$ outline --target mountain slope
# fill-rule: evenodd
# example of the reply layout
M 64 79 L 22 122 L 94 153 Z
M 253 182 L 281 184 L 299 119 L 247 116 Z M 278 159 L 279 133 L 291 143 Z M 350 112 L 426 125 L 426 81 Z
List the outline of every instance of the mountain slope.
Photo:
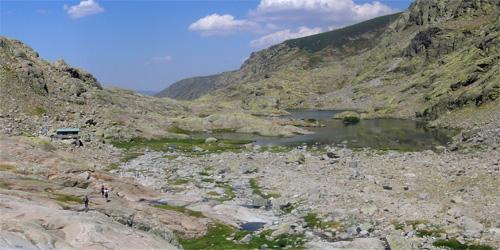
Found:
M 83 137 L 90 136 L 94 142 L 106 139 L 130 139 L 136 137 L 156 138 L 161 137 L 188 138 L 189 136 L 177 132 L 217 130 L 221 129 L 275 136 L 290 136 L 309 132 L 303 129 L 291 126 L 282 126 L 267 120 L 252 116 L 249 112 L 241 110 L 240 103 L 224 103 L 190 107 L 185 103 L 167 98 L 157 98 L 140 94 L 130 90 L 114 87 L 103 88 L 97 80 L 88 72 L 70 66 L 61 59 L 54 63 L 41 59 L 37 53 L 28 46 L 17 40 L 0 36 L 0 108 L 0 122 L 4 133 L 15 135 L 34 135 L 48 127 L 50 133 L 54 133 L 57 128 L 79 128 Z
M 442 119 L 451 113 L 471 108 L 486 107 L 485 104 L 498 102 L 500 78 L 499 74 L 500 0 L 467 1 L 461 0 L 439 1 L 421 1 L 413 2 L 405 12 L 373 20 L 332 32 L 288 41 L 253 54 L 237 72 L 225 73 L 230 76 L 213 83 L 214 88 L 196 102 L 203 102 L 242 100 L 242 107 L 258 114 L 261 110 L 295 108 L 334 109 L 355 109 L 367 112 L 366 116 L 386 116 L 412 118 L 422 118 L 428 120 Z M 331 39 L 339 32 L 343 33 L 358 32 L 347 39 Z M 183 96 L 182 92 L 177 92 L 176 96 Z M 366 28 L 372 26 L 379 29 Z
M 157 94 L 156 97 L 168 97 L 180 100 L 193 100 L 211 92 L 221 89 L 225 91 L 234 90 L 237 86 L 260 81 L 260 80 L 269 78 L 276 71 L 289 68 L 296 69 L 308 69 L 316 67 L 324 61 L 335 61 L 348 56 L 358 54 L 372 47 L 384 28 L 391 22 L 397 18 L 401 13 L 396 13 L 336 30 L 303 38 L 290 40 L 261 51 L 252 53 L 247 61 L 243 64 L 239 70 L 205 77 L 197 77 L 179 81 Z

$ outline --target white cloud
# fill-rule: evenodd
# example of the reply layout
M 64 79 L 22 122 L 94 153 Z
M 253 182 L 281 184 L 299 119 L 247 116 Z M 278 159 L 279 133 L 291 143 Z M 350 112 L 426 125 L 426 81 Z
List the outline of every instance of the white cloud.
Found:
M 85 0 L 87 1 L 82 1 L 77 5 L 69 7 L 66 5 L 64 5 L 64 10 L 66 10 L 70 18 L 81 18 L 90 15 L 99 13 L 104 12 L 104 8 L 100 7 L 98 3 L 93 1 L 94 0 Z
M 223 35 L 231 34 L 240 31 L 255 31 L 259 30 L 259 25 L 254 22 L 246 20 L 237 20 L 231 15 L 226 14 L 224 15 L 212 14 L 201 19 L 194 23 L 189 26 L 189 30 L 194 31 L 201 31 L 202 36 Z
M 166 62 L 172 60 L 172 57 L 170 56 L 166 56 L 164 57 L 154 57 L 147 63 L 150 64 L 154 64 Z
M 294 33 L 289 29 L 284 30 L 280 31 L 267 35 L 255 40 L 252 40 L 249 45 L 249 47 L 260 48 L 264 48 L 276 44 L 280 43 L 286 40 L 291 39 L 312 35 L 317 34 L 324 31 L 320 28 L 315 28 L 311 29 L 307 27 L 300 27 L 298 31 Z
M 353 0 L 261 0 L 256 10 L 250 10 L 249 16 L 261 22 L 297 22 L 303 24 L 311 24 L 324 26 L 339 25 L 362 21 L 382 15 L 388 14 L 398 11 L 376 1 L 371 3 L 359 4 L 354 3 Z

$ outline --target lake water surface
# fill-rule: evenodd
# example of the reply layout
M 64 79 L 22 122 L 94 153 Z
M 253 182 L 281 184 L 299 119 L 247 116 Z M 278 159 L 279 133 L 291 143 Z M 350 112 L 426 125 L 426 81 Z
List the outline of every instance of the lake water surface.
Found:
M 424 123 L 412 120 L 390 119 L 380 119 L 362 120 L 356 124 L 346 125 L 340 121 L 332 119 L 334 115 L 343 111 L 292 110 L 287 110 L 292 114 L 287 118 L 311 119 L 315 119 L 325 126 L 323 127 L 307 127 L 306 129 L 316 133 L 312 135 L 301 135 L 290 138 L 264 137 L 252 134 L 228 133 L 198 134 L 192 134 L 193 138 L 205 138 L 209 136 L 221 139 L 240 139 L 253 140 L 256 145 L 266 146 L 270 144 L 285 146 L 296 146 L 304 144 L 313 145 L 317 143 L 324 144 L 333 144 L 338 145 L 343 143 L 350 148 L 363 148 L 367 147 L 381 149 L 420 150 L 433 149 L 440 144 L 444 146 L 451 141 L 452 131 L 430 128 L 426 128 Z

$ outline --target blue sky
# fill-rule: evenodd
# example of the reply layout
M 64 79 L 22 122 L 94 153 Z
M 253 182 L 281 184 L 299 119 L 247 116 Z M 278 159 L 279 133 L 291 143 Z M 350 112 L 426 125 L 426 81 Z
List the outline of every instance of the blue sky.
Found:
M 87 70 L 95 76 L 103 86 L 118 86 L 141 91 L 160 91 L 176 81 L 191 77 L 209 75 L 238 69 L 244 61 L 252 52 L 261 50 L 288 39 L 315 34 L 383 15 L 406 9 L 412 1 L 405 0 L 379 1 L 333 0 L 247 0 L 241 1 L 219 0 L 182 1 L 154 0 L 149 1 L 89 0 L 78 1 L 40 0 L 1 0 L 0 5 L 0 35 L 17 39 L 29 45 L 44 58 L 53 62 L 62 57 L 70 65 Z

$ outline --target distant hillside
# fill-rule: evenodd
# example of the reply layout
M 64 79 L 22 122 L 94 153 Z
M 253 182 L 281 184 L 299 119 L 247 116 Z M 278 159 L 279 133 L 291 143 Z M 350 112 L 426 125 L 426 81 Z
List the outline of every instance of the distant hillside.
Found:
M 168 128 L 168 117 L 174 117 L 181 113 L 189 113 L 187 108 L 179 102 L 171 99 L 159 99 L 139 94 L 133 91 L 120 88 L 103 88 L 94 76 L 85 70 L 72 67 L 60 59 L 53 63 L 39 57 L 38 53 L 25 44 L 17 40 L 0 36 L 0 100 L 2 104 L 0 108 L 0 120 L 4 129 L 9 133 L 30 135 L 44 127 L 54 130 L 60 128 L 81 128 L 83 134 L 91 134 L 97 138 L 148 136 L 161 134 L 166 135 Z
M 370 38 L 376 37 L 381 34 L 386 26 L 398 18 L 401 14 L 401 12 L 379 17 L 366 21 L 342 28 L 327 32 L 305 37 L 285 41 L 284 43 L 291 47 L 297 47 L 302 50 L 312 53 L 318 52 L 327 48 L 332 48 L 341 49 L 345 56 L 353 53 L 345 48 L 358 48 L 353 51 L 359 51 L 371 47 L 376 40 Z
M 182 80 L 177 82 L 173 84 L 168 88 L 161 91 L 155 94 L 154 96 L 159 97 L 167 97 L 179 100 L 193 100 L 198 98 L 204 95 L 213 90 L 217 82 L 220 78 L 220 75 L 212 75 L 214 76 L 199 77 L 195 77 Z
M 180 100 L 194 100 L 206 94 L 217 90 L 226 88 L 233 89 L 240 85 L 258 81 L 262 79 L 269 78 L 272 73 L 281 68 L 293 67 L 308 68 L 316 67 L 319 63 L 326 61 L 337 60 L 351 55 L 355 55 L 372 47 L 386 26 L 396 19 L 402 13 L 398 13 L 377 18 L 347 27 L 307 37 L 290 40 L 261 51 L 252 53 L 248 60 L 243 64 L 239 70 L 210 76 L 190 78 L 176 82 L 156 95 L 158 97 L 168 97 Z
M 485 111 L 496 105 L 500 91 L 500 0 L 451 0 L 447 1 L 431 0 L 417 0 L 404 12 L 378 18 L 341 29 L 308 37 L 291 40 L 252 54 L 239 70 L 209 77 L 218 81 L 212 81 L 200 91 L 192 90 L 196 86 L 203 86 L 206 78 L 194 78 L 189 85 L 189 97 L 181 82 L 175 86 L 176 94 L 170 96 L 190 100 L 198 96 L 197 103 L 238 100 L 242 100 L 242 108 L 250 110 L 255 114 L 283 109 L 354 109 L 364 112 L 365 117 L 381 116 L 388 117 L 421 118 L 427 120 L 458 117 L 460 112 L 472 109 L 476 113 Z M 161 93 L 169 93 L 169 87 Z
M 53 63 L 43 59 L 27 45 L 17 40 L 0 36 L 0 107 L 0 133 L 16 135 L 36 136 L 40 130 L 47 128 L 50 134 L 61 128 L 79 128 L 82 136 L 90 136 L 94 141 L 109 140 L 125 140 L 137 137 L 152 138 L 190 138 L 185 133 L 191 131 L 226 130 L 275 136 L 287 136 L 309 133 L 303 129 L 292 126 L 282 126 L 271 121 L 252 116 L 250 112 L 241 109 L 241 103 L 221 102 L 190 107 L 179 101 L 168 98 L 157 98 L 141 94 L 131 90 L 115 87 L 103 88 L 94 76 L 85 70 L 72 67 L 60 59 Z
M 158 93 L 155 91 L 151 91 L 137 90 L 139 91 L 135 91 L 137 92 L 144 95 L 153 96 Z

